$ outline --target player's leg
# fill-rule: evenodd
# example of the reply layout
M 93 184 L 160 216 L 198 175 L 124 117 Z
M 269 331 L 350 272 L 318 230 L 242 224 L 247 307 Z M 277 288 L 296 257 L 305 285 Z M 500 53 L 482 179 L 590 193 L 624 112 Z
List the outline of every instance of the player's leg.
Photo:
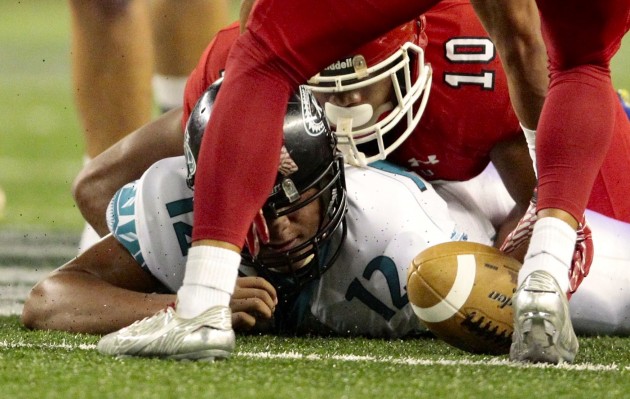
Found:
M 74 94 L 85 140 L 87 157 L 93 158 L 128 133 L 147 122 L 151 115 L 151 79 L 153 59 L 150 43 L 151 38 L 147 7 L 144 1 L 70 0 L 72 20 L 72 69 Z
M 539 181 L 538 200 L 538 216 L 523 267 L 519 274 L 519 286 L 514 299 L 515 321 L 511 358 L 518 360 L 552 362 L 572 361 L 579 346 L 571 324 L 565 292 L 570 288 L 569 272 L 572 267 L 576 241 L 575 229 L 582 218 L 594 181 L 609 147 L 615 122 L 615 110 L 618 106 L 610 78 L 609 61 L 616 50 L 626 29 L 629 5 L 625 2 L 594 2 L 579 0 L 561 4 L 553 1 L 541 0 L 540 4 L 543 32 L 550 60 L 550 86 L 538 126 L 536 149 Z
M 608 151 L 595 181 L 588 204 L 588 209 L 598 212 L 624 222 L 630 223 L 630 201 L 628 201 L 628 193 L 630 193 L 630 179 L 624 168 L 618 166 L 627 163 L 630 158 L 630 122 L 624 109 L 620 103 L 616 110 L 615 121 L 616 121 L 611 143 Z
M 72 39 L 71 43 L 73 90 L 85 144 L 85 161 L 95 157 L 127 134 L 150 120 L 152 110 L 151 81 L 153 58 L 152 48 L 149 44 L 151 38 L 148 13 L 145 1 L 136 0 L 107 1 L 103 0 L 69 0 L 72 22 Z M 79 251 L 86 249 L 99 239 L 98 235 L 87 223 L 79 244 Z
M 580 220 L 585 209 L 593 183 L 608 150 L 616 124 L 623 121 L 617 119 L 619 104 L 611 82 L 610 60 L 620 46 L 621 40 L 627 30 L 630 16 L 630 2 L 613 0 L 598 2 L 575 0 L 565 7 L 560 7 L 555 1 L 539 1 L 545 39 L 550 57 L 550 86 L 537 133 L 537 144 L 539 179 L 539 215 L 544 216 L 546 208 L 563 210 L 576 221 Z M 569 19 L 572 24 L 558 23 Z
M 154 96 L 158 107 L 163 111 L 179 106 L 182 102 L 186 80 L 189 74 L 196 65 L 200 56 L 218 30 L 229 24 L 229 5 L 227 0 L 190 0 L 183 3 L 177 0 L 151 0 L 151 16 L 153 31 L 153 40 L 155 51 L 155 73 L 153 77 Z

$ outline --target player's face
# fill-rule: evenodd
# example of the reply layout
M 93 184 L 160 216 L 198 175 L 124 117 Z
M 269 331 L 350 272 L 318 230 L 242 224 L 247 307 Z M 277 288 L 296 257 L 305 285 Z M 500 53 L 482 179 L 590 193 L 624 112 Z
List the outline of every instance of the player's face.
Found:
M 381 106 L 386 103 L 393 101 L 394 95 L 392 83 L 389 78 L 384 78 L 368 86 L 357 89 L 334 93 L 327 93 L 315 92 L 314 95 L 320 104 L 330 103 L 336 106 L 345 108 L 349 107 L 353 107 L 366 104 L 371 106 L 373 110 L 377 110 Z
M 261 247 L 261 255 L 277 252 L 285 252 L 305 242 L 315 236 L 321 223 L 322 215 L 322 206 L 320 200 L 315 200 L 296 211 L 277 218 L 267 220 L 270 237 L 270 243 Z M 304 201 L 316 194 L 318 191 L 315 187 L 303 193 L 300 200 Z M 293 265 L 294 269 L 298 269 L 306 264 L 310 259 L 307 258 L 298 264 Z M 305 252 L 311 249 L 306 247 Z

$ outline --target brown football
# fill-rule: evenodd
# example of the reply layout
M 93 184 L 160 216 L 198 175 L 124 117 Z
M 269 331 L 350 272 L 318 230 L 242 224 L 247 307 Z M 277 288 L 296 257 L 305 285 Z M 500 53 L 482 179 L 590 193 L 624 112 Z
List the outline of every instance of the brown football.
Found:
M 460 241 L 440 244 L 426 249 L 416 256 L 410 265 L 407 284 L 408 298 L 416 314 L 429 330 L 439 338 L 451 345 L 468 352 L 490 354 L 508 354 L 513 328 L 512 295 L 516 288 L 517 275 L 521 265 L 518 261 L 504 254 L 496 248 L 472 242 Z

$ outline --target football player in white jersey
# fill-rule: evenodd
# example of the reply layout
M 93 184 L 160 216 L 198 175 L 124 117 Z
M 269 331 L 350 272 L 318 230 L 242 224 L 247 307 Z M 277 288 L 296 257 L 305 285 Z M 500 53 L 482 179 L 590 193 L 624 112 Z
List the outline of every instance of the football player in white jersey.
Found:
M 317 121 L 319 109 L 308 91 L 301 91 L 301 97 L 289 103 L 285 120 L 285 146 L 275 187 L 264 209 L 270 240 L 267 244 L 261 242 L 258 254 L 252 239 L 251 252 L 244 253 L 241 274 L 231 304 L 235 330 L 256 328 L 260 331 L 401 337 L 424 329 L 409 307 L 406 292 L 407 266 L 415 255 L 426 247 L 445 241 L 466 239 L 491 245 L 495 232 L 491 221 L 510 209 L 509 196 L 497 176 L 488 172 L 469 182 L 451 186 L 440 196 L 418 176 L 384 162 L 378 162 L 367 168 L 343 166 L 327 126 L 317 134 L 317 127 L 305 128 L 304 120 Z M 112 234 L 38 283 L 25 303 L 23 322 L 27 327 L 107 334 L 174 304 L 175 293 L 181 285 L 192 226 L 192 202 L 196 154 L 218 87 L 213 85 L 200 100 L 187 126 L 188 157 L 168 158 L 153 165 L 137 182 L 127 185 L 116 194 L 107 212 Z M 630 226 L 615 223 L 603 218 L 592 218 L 596 244 L 611 248 L 599 248 L 592 272 L 573 299 L 577 332 L 630 333 L 630 323 L 618 317 L 630 302 L 615 292 L 616 304 L 611 307 L 604 298 L 594 303 L 592 296 L 602 297 L 598 283 L 614 289 L 629 279 L 622 266 L 630 264 L 630 252 L 614 243 L 630 236 Z M 605 317 L 592 307 L 593 303 L 609 306 Z M 608 266 L 612 256 L 616 258 L 615 275 Z
M 345 167 L 321 109 L 307 89 L 289 103 L 285 120 L 285 144 L 276 186 L 264 210 L 271 239 L 256 256 L 243 254 L 242 275 L 261 275 L 274 286 L 252 279 L 240 279 L 243 296 L 236 294 L 232 306 L 238 316 L 243 297 L 249 298 L 251 307 L 234 320 L 235 327 L 251 328 L 257 320 L 271 318 L 271 309 L 275 310 L 274 331 L 310 331 L 398 338 L 422 327 L 409 306 L 405 290 L 407 267 L 413 257 L 424 248 L 444 241 L 468 239 L 491 245 L 495 230 L 485 215 L 474 215 L 476 204 L 467 202 L 448 204 L 418 176 L 381 161 L 370 168 Z M 181 286 L 192 226 L 192 205 L 195 157 L 204 127 L 207 122 L 218 85 L 213 85 L 202 97 L 189 121 L 187 129 L 187 157 L 168 158 L 155 164 L 137 181 L 122 188 L 113 199 L 107 212 L 112 234 L 41 282 L 34 288 L 25 305 L 23 320 L 28 327 L 102 333 L 115 330 L 154 313 L 176 299 L 172 294 Z M 314 214 L 310 209 L 316 205 L 323 210 Z M 72 290 L 71 299 L 62 293 Z

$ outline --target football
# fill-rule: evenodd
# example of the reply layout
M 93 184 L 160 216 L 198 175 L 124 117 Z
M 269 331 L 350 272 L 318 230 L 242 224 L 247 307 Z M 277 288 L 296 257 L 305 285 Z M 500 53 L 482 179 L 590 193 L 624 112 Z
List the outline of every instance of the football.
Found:
M 493 354 L 505 354 L 509 352 L 513 327 L 512 295 L 516 288 L 517 275 L 521 265 L 518 261 L 504 254 L 496 248 L 472 242 L 460 241 L 439 244 L 426 249 L 417 255 L 410 265 L 407 282 L 408 297 L 414 311 L 419 318 L 434 335 L 455 347 L 472 353 Z

